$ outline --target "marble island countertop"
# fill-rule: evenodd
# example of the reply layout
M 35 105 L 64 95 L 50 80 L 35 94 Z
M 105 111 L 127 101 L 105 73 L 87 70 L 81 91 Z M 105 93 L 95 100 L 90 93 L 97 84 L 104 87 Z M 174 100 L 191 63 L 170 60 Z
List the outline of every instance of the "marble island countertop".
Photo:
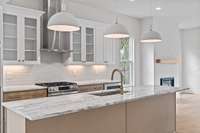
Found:
M 176 92 L 184 90 L 185 89 L 180 88 L 160 87 L 149 86 L 145 86 L 141 87 L 132 87 L 124 88 L 130 92 L 123 95 L 118 94 L 107 96 L 96 96 L 91 94 L 96 93 L 98 92 L 83 93 L 68 95 L 63 96 L 49 97 L 36 99 L 17 101 L 11 102 L 7 102 L 3 103 L 3 106 L 7 109 L 16 113 L 29 120 L 37 120 L 64 115 L 67 114 L 73 113 L 85 110 L 94 109 L 98 108 L 112 105 L 122 103 L 139 100 L 142 99 L 149 97 L 167 94 L 170 93 L 176 93 Z

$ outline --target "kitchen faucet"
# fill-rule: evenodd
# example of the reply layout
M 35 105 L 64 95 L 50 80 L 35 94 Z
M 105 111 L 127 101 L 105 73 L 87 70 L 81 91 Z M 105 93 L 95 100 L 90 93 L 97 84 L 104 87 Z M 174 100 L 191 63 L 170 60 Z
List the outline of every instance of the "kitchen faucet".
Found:
M 120 83 L 121 82 L 120 90 L 120 94 L 123 95 L 124 94 L 123 81 L 123 75 L 122 71 L 118 69 L 114 69 L 112 72 L 111 79 L 112 81 L 114 79 L 114 75 L 117 71 L 120 75 L 120 81 L 121 79 Z

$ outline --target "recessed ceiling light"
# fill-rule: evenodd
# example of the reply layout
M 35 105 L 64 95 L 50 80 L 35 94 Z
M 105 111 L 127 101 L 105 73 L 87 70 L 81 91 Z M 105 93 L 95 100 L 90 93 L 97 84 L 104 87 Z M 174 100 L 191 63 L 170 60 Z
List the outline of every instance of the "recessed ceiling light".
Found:
M 154 8 L 158 11 L 163 10 L 161 9 L 163 8 L 159 7 Z
M 130 2 L 134 2 L 136 0 L 129 0 Z

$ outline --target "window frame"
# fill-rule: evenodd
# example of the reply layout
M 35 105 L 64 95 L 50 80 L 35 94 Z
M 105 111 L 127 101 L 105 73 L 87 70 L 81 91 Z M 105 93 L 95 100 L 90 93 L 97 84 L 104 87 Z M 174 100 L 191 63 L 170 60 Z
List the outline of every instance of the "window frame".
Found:
M 120 66 L 123 72 L 123 74 L 127 72 L 123 70 L 125 69 L 123 67 L 122 69 L 121 63 L 125 62 L 126 63 L 130 66 L 128 66 L 129 68 L 128 72 L 129 70 L 128 80 L 129 78 L 128 84 L 124 83 L 124 86 L 134 86 L 135 84 L 135 42 L 134 38 L 130 37 L 129 39 L 128 37 L 128 51 L 129 53 L 128 58 L 130 59 L 126 60 L 121 60 L 121 52 L 122 38 L 120 41 Z M 127 39 L 126 37 L 125 39 Z

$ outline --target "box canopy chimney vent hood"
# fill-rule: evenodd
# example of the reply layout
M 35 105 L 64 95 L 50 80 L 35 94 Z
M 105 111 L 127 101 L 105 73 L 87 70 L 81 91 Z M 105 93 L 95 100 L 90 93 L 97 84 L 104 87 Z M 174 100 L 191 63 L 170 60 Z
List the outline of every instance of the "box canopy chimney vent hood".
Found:
M 43 24 L 43 42 L 41 48 L 42 51 L 57 52 L 61 53 L 65 53 L 72 52 L 71 50 L 70 52 L 70 32 L 59 32 L 48 30 L 47 27 L 48 21 L 51 16 L 57 12 L 60 12 L 61 10 L 61 5 L 62 0 L 43 0 L 43 9 L 46 13 L 45 15 L 44 13 Z

